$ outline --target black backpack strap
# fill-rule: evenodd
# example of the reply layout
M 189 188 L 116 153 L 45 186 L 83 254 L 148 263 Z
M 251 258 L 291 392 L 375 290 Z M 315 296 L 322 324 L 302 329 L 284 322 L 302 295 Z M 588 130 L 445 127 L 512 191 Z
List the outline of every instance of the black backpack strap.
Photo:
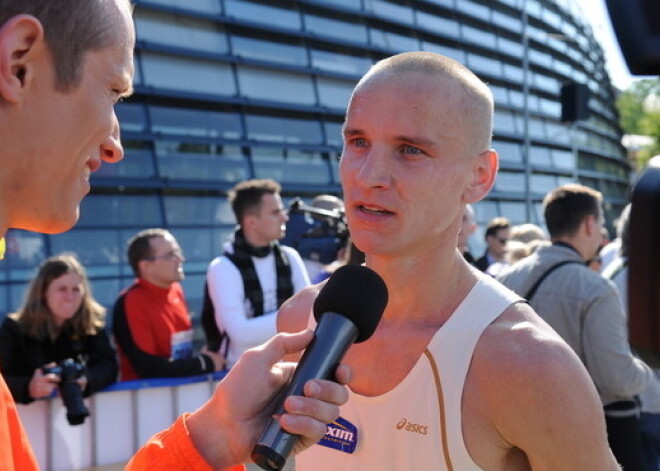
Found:
M 575 263 L 580 264 L 580 262 L 573 260 L 565 260 L 550 267 L 547 271 L 543 273 L 530 289 L 524 297 L 529 303 L 541 284 L 546 278 L 550 274 L 554 271 L 562 266 L 569 264 Z

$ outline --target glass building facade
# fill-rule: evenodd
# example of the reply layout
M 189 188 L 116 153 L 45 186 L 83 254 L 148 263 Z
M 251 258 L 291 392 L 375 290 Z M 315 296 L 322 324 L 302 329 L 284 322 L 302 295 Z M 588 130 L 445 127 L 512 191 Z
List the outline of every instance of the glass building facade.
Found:
M 6 260 L 0 264 L 0 316 L 17 308 L 36 266 L 47 256 L 68 250 L 78 254 L 88 270 L 96 297 L 107 307 L 134 278 L 125 256 L 126 240 L 145 227 L 166 227 L 176 235 L 186 255 L 184 285 L 192 312 L 199 311 L 206 268 L 236 224 L 226 200 L 226 191 L 238 181 L 256 177 L 270 177 L 282 183 L 285 202 L 298 195 L 306 199 L 320 193 L 341 194 L 336 167 L 341 150 L 340 130 L 347 101 L 355 82 L 375 61 L 400 51 L 419 50 L 438 52 L 464 63 L 492 87 L 496 103 L 493 147 L 499 152 L 502 167 L 491 195 L 475 207 L 480 226 L 499 214 L 516 224 L 529 221 L 542 224 L 540 202 L 545 193 L 560 184 L 578 180 L 605 193 L 607 220 L 611 223 L 626 202 L 629 173 L 613 103 L 615 93 L 605 69 L 603 52 L 570 0 L 153 0 L 136 2 L 134 18 L 137 29 L 135 95 L 117 106 L 126 156 L 119 165 L 106 165 L 92 177 L 93 192 L 82 202 L 80 222 L 68 233 L 50 236 L 15 230 L 8 232 Z M 561 122 L 560 89 L 569 81 L 589 85 L 589 118 L 574 125 Z M 483 231 L 472 236 L 478 247 Z

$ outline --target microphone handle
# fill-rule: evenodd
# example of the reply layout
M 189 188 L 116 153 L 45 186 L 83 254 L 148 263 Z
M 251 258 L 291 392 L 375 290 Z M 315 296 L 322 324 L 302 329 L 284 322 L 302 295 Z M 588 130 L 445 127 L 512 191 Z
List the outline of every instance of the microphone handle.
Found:
M 313 338 L 304 353 L 289 384 L 286 388 L 275 414 L 280 415 L 284 413 L 283 403 L 285 398 L 292 395 L 303 395 L 303 389 L 306 382 L 312 379 L 334 379 L 335 370 L 348 349 L 356 341 L 358 330 L 354 323 L 345 316 L 334 312 L 327 312 L 322 314 Z M 299 436 L 291 434 L 282 429 L 277 419 L 271 418 L 262 432 L 252 452 L 251 457 L 254 462 L 263 469 L 269 471 L 280 471 L 283 467 Z

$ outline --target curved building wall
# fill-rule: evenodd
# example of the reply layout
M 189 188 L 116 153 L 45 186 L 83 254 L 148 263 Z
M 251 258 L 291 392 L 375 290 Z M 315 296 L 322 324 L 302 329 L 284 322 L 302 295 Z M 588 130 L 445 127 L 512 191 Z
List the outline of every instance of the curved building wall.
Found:
M 126 240 L 142 227 L 168 227 L 179 240 L 187 259 L 184 285 L 193 312 L 198 310 L 206 267 L 233 228 L 234 219 L 226 200 L 226 190 L 242 179 L 267 176 L 283 183 L 285 201 L 295 196 L 310 197 L 320 193 L 340 194 L 336 163 L 341 150 L 340 130 L 346 105 L 355 82 L 377 60 L 400 51 L 425 50 L 444 54 L 463 62 L 491 86 L 496 103 L 493 147 L 500 153 L 501 170 L 490 197 L 475 206 L 479 224 L 502 214 L 516 223 L 541 222 L 540 201 L 546 192 L 560 184 L 577 180 L 604 192 L 609 224 L 626 202 L 629 169 L 620 142 L 621 134 L 613 104 L 615 92 L 605 70 L 603 52 L 568 0 L 411 0 L 394 2 L 383 0 L 154 0 L 137 2 L 134 16 L 137 30 L 135 95 L 117 107 L 127 157 L 118 165 L 106 165 L 93 176 L 93 193 L 82 202 L 80 223 L 66 234 L 47 236 L 21 231 L 9 231 L 7 259 L 0 267 L 0 313 L 15 309 L 35 268 L 45 257 L 68 249 L 78 253 L 92 278 L 94 293 L 104 305 L 111 306 L 118 292 L 133 280 L 125 255 Z M 574 125 L 561 122 L 560 88 L 570 81 L 589 85 L 589 118 Z M 478 251 L 483 231 L 472 237 Z

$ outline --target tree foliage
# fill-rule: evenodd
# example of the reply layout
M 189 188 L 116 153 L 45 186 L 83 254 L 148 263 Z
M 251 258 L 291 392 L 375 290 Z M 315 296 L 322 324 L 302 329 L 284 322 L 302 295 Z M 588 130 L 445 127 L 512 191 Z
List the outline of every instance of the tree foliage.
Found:
M 652 145 L 639 151 L 639 158 L 645 162 L 649 158 L 660 153 L 660 79 L 643 79 L 635 82 L 617 98 L 616 106 L 620 117 L 620 125 L 626 134 L 647 135 L 655 141 Z

